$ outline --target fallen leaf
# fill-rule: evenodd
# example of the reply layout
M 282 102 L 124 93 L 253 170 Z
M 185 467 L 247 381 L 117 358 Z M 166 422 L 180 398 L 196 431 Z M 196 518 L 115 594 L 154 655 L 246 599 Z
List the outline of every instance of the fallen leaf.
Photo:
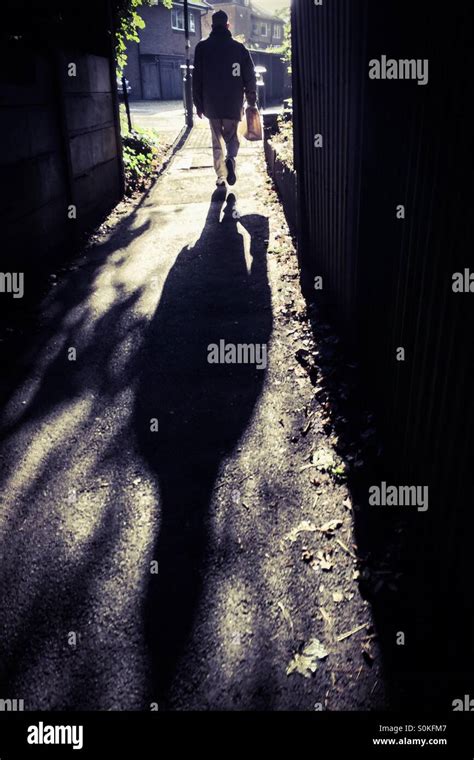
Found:
M 326 658 L 330 654 L 318 639 L 312 639 L 306 646 L 301 653 L 296 653 L 288 666 L 286 672 L 287 676 L 293 673 L 298 673 L 306 678 L 311 677 L 316 671 L 318 667 L 318 661 Z
M 332 452 L 322 449 L 317 451 L 313 452 L 312 459 L 312 464 L 318 468 L 319 470 L 324 471 L 334 467 L 336 463 Z
M 328 535 L 333 535 L 336 530 L 341 527 L 343 523 L 342 520 L 336 519 L 332 519 L 334 520 L 329 521 L 319 528 L 317 529 L 321 532 Z
M 291 541 L 291 542 L 295 542 L 298 538 L 300 533 L 307 532 L 316 532 L 317 528 L 314 524 L 306 520 L 304 520 L 296 527 L 291 530 L 285 537 L 287 539 Z
M 334 564 L 331 559 L 330 555 L 328 553 L 324 553 L 320 550 L 317 554 L 317 557 L 320 563 L 321 569 L 325 571 L 330 571 Z
M 344 599 L 344 595 L 339 591 L 337 591 L 333 593 L 333 601 L 337 603 L 342 602 Z

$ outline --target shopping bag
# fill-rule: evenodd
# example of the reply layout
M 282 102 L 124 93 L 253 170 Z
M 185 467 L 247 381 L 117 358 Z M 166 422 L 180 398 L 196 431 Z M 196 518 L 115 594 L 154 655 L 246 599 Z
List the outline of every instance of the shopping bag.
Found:
M 243 135 L 248 141 L 258 141 L 263 139 L 263 133 L 260 112 L 256 106 L 247 106 L 245 113 L 245 123 Z

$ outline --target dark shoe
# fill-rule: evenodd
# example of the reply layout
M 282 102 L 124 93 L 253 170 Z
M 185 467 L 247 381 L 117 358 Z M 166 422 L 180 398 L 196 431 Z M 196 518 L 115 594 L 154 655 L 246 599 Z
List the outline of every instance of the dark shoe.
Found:
M 227 181 L 229 185 L 234 185 L 236 181 L 235 164 L 235 159 L 231 158 L 226 158 L 227 177 Z

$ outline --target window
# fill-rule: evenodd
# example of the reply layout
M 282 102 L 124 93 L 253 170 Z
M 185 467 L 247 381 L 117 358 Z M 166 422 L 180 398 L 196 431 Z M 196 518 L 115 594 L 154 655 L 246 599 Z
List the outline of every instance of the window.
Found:
M 282 27 L 278 25 L 274 27 L 274 38 L 278 40 L 282 39 Z
M 268 34 L 268 24 L 266 23 L 262 23 L 260 32 L 261 36 L 266 37 Z
M 171 12 L 171 25 L 173 29 L 177 30 L 184 31 L 185 26 L 184 11 L 178 8 L 173 8 Z M 190 32 L 195 32 L 195 18 L 193 13 L 189 13 L 189 28 Z
M 253 23 L 252 26 L 252 34 L 254 35 L 258 35 L 259 31 L 258 25 L 257 23 Z
M 173 29 L 184 30 L 184 14 L 183 10 L 179 9 L 172 9 L 171 14 L 171 24 Z

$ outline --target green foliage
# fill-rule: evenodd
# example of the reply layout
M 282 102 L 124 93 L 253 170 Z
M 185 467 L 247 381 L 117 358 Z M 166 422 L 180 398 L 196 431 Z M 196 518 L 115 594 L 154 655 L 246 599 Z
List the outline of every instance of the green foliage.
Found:
M 120 75 L 122 73 L 127 61 L 126 48 L 128 42 L 132 41 L 139 42 L 139 30 L 145 28 L 145 23 L 139 13 L 140 7 L 144 5 L 151 5 L 150 0 L 116 0 L 115 4 L 116 12 L 116 54 L 117 68 Z M 169 9 L 172 7 L 172 0 L 159 0 L 159 2 Z
M 120 128 L 121 135 L 125 135 L 129 132 L 127 115 L 126 114 L 125 106 L 122 102 L 119 105 Z
M 284 38 L 282 48 L 282 59 L 287 65 L 287 70 L 290 75 L 292 72 L 291 64 L 292 60 L 291 26 L 291 21 L 289 12 L 285 18 L 284 34 Z
M 271 139 L 271 144 L 277 154 L 279 159 L 291 170 L 294 170 L 293 135 L 293 124 L 291 118 L 291 111 L 287 111 L 278 118 L 278 131 Z
M 126 190 L 126 194 L 130 195 L 139 190 L 143 189 L 147 181 L 156 170 L 165 151 L 166 146 L 162 145 L 156 133 L 150 130 L 144 130 L 137 127 L 122 138 L 124 168 L 125 170 Z
M 287 65 L 287 70 L 290 75 L 291 73 L 291 63 L 292 59 L 291 40 L 291 17 L 289 9 L 281 9 L 275 14 L 278 16 L 284 21 L 284 33 L 282 45 L 275 47 L 275 46 L 267 48 L 267 51 L 281 54 L 281 58 Z

